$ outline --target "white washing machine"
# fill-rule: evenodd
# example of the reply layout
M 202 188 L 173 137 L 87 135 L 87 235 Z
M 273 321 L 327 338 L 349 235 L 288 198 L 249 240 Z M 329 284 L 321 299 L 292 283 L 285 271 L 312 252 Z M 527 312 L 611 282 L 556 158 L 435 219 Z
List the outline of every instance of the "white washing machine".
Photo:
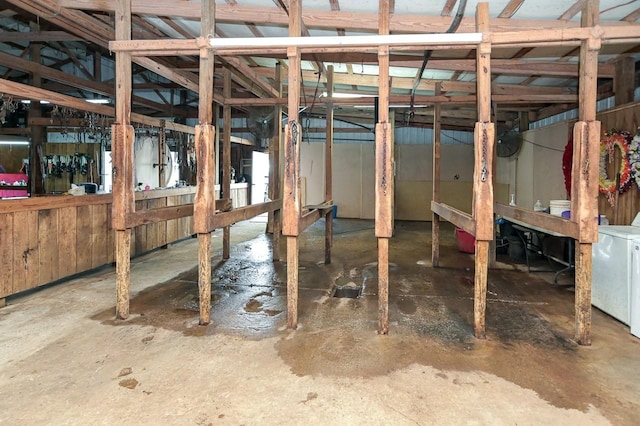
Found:
M 636 287 L 634 294 L 640 292 L 637 288 L 640 284 L 640 263 L 636 262 L 634 269 L 634 254 L 636 246 L 640 251 L 640 226 L 599 226 L 599 242 L 593 245 L 592 257 L 593 261 L 592 278 L 592 305 L 598 308 L 627 325 L 631 322 L 631 311 L 632 287 Z M 634 310 L 634 315 L 640 315 L 640 306 Z M 640 252 L 636 256 L 640 261 Z M 638 273 L 633 272 L 637 267 Z M 640 323 L 635 326 L 640 327 Z
M 630 330 L 633 335 L 640 338 L 640 239 L 633 240 L 632 269 L 632 277 L 630 295 L 631 298 L 630 303 Z

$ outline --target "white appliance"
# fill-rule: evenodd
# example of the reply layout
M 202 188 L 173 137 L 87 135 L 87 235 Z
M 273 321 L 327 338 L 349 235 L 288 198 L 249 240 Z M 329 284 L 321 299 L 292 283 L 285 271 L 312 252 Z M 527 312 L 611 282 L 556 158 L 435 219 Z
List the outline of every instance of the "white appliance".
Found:
M 640 338 L 640 239 L 633 240 L 633 247 L 632 264 L 633 262 L 632 278 L 630 296 L 631 297 L 630 304 L 630 330 L 633 335 Z
M 635 247 L 640 248 L 640 226 L 599 226 L 599 241 L 593 245 L 592 258 L 593 262 L 592 271 L 592 305 L 600 309 L 625 324 L 630 325 L 631 315 L 631 302 L 632 287 L 636 287 L 633 292 L 635 294 L 640 292 L 640 265 L 636 262 L 638 273 L 634 275 L 634 255 Z M 634 303 L 634 315 L 640 315 L 640 306 L 636 307 Z M 636 256 L 640 261 L 640 252 Z

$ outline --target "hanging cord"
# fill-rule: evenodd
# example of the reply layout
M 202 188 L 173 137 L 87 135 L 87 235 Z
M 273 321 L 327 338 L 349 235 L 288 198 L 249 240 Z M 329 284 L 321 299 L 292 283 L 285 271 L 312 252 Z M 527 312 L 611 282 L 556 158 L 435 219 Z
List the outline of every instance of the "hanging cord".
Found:
M 317 97 L 318 90 L 321 76 L 321 72 L 320 70 L 317 72 L 318 76 L 311 105 L 308 110 L 303 112 L 305 119 L 303 129 L 303 141 L 306 137 L 307 142 L 310 143 L 309 133 L 309 129 L 311 125 L 311 115 L 313 114 L 313 110 Z
M 428 62 L 432 55 L 433 51 L 431 50 L 426 50 L 424 54 L 424 58 L 419 73 L 418 73 L 412 88 L 410 99 L 410 111 L 409 115 L 411 119 L 415 113 L 415 94 L 418 86 L 421 80 L 426 67 Z M 450 26 L 445 33 L 452 33 L 456 31 L 459 26 L 464 15 L 465 10 L 467 2 L 467 0 L 461 0 L 458 6 L 456 13 L 452 22 Z

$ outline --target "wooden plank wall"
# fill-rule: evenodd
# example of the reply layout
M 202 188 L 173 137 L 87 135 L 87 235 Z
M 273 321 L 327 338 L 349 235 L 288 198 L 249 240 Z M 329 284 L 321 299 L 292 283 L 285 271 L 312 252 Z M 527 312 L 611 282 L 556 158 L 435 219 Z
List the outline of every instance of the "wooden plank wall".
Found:
M 640 210 L 640 190 L 636 184 L 632 182 L 628 190 L 619 196 L 615 206 L 611 206 L 604 195 L 600 194 L 598 201 L 599 213 L 606 215 L 611 225 L 629 225 Z M 601 122 L 601 128 L 603 132 L 613 129 L 629 131 L 633 136 L 640 125 L 640 104 L 637 103 L 629 105 L 615 108 L 605 112 L 599 113 L 597 117 Z M 615 154 L 616 156 L 614 163 L 607 167 L 609 176 L 615 176 L 615 171 L 619 170 L 620 160 L 616 150 Z
M 51 208 L 18 209 L 11 211 L 0 209 L 0 299 L 41 285 L 106 265 L 114 263 L 114 233 L 111 227 L 111 198 L 108 194 L 95 196 L 77 197 L 80 205 L 62 205 Z M 164 222 L 138 226 L 132 230 L 132 256 L 136 256 L 184 238 L 193 234 L 192 217 L 187 217 Z M 151 197 L 136 201 L 137 208 L 152 208 L 193 203 L 194 193 L 183 193 L 155 198 Z

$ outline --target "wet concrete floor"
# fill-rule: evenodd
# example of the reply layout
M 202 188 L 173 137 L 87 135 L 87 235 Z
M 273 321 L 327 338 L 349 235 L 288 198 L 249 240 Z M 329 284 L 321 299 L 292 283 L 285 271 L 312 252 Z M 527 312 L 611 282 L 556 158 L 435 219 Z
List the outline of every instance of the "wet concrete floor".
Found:
M 271 261 L 271 237 L 261 233 L 234 246 L 231 259 L 223 262 L 216 256 L 212 270 L 212 292 L 211 325 L 198 326 L 198 295 L 196 266 L 184 271 L 163 282 L 148 285 L 131 299 L 131 318 L 125 322 L 113 320 L 113 305 L 87 316 L 103 330 L 143 330 L 142 345 L 152 344 L 156 331 L 180 335 L 192 345 L 202 345 L 214 339 L 266 343 L 294 377 L 333 380 L 370 381 L 412 371 L 413 382 L 431 381 L 432 388 L 451 389 L 441 396 L 454 402 L 459 388 L 475 388 L 478 407 L 487 404 L 486 398 L 500 398 L 514 411 L 517 424 L 537 424 L 544 416 L 513 395 L 506 395 L 496 379 L 535 393 L 548 407 L 587 415 L 579 422 L 625 424 L 636 424 L 640 411 L 640 341 L 628 334 L 628 328 L 594 309 L 593 347 L 579 347 L 573 340 L 573 294 L 571 287 L 551 285 L 552 274 L 527 274 L 521 265 L 502 263 L 489 273 L 486 340 L 476 340 L 473 335 L 473 256 L 457 252 L 452 227 L 444 225 L 440 269 L 430 265 L 430 223 L 398 222 L 390 247 L 390 335 L 377 336 L 377 253 L 372 221 L 335 220 L 333 263 L 324 265 L 324 222 L 315 223 L 301 238 L 300 260 L 299 329 L 286 331 L 286 263 Z M 436 423 L 512 423 L 511 419 L 493 411 L 483 418 L 477 413 L 470 415 L 431 418 Z M 117 376 L 121 388 L 138 388 L 138 380 L 130 376 L 131 371 L 124 369 Z M 333 297 L 336 290 L 356 289 L 357 298 Z M 407 423 L 430 424 L 429 415 L 414 417 Z M 424 395 L 412 394 L 413 404 L 425 404 Z M 318 398 L 318 392 L 308 392 L 304 404 Z M 570 420 L 559 415 L 548 418 L 563 423 Z M 279 258 L 286 259 L 284 240 Z M 447 409 L 438 402 L 433 408 Z

